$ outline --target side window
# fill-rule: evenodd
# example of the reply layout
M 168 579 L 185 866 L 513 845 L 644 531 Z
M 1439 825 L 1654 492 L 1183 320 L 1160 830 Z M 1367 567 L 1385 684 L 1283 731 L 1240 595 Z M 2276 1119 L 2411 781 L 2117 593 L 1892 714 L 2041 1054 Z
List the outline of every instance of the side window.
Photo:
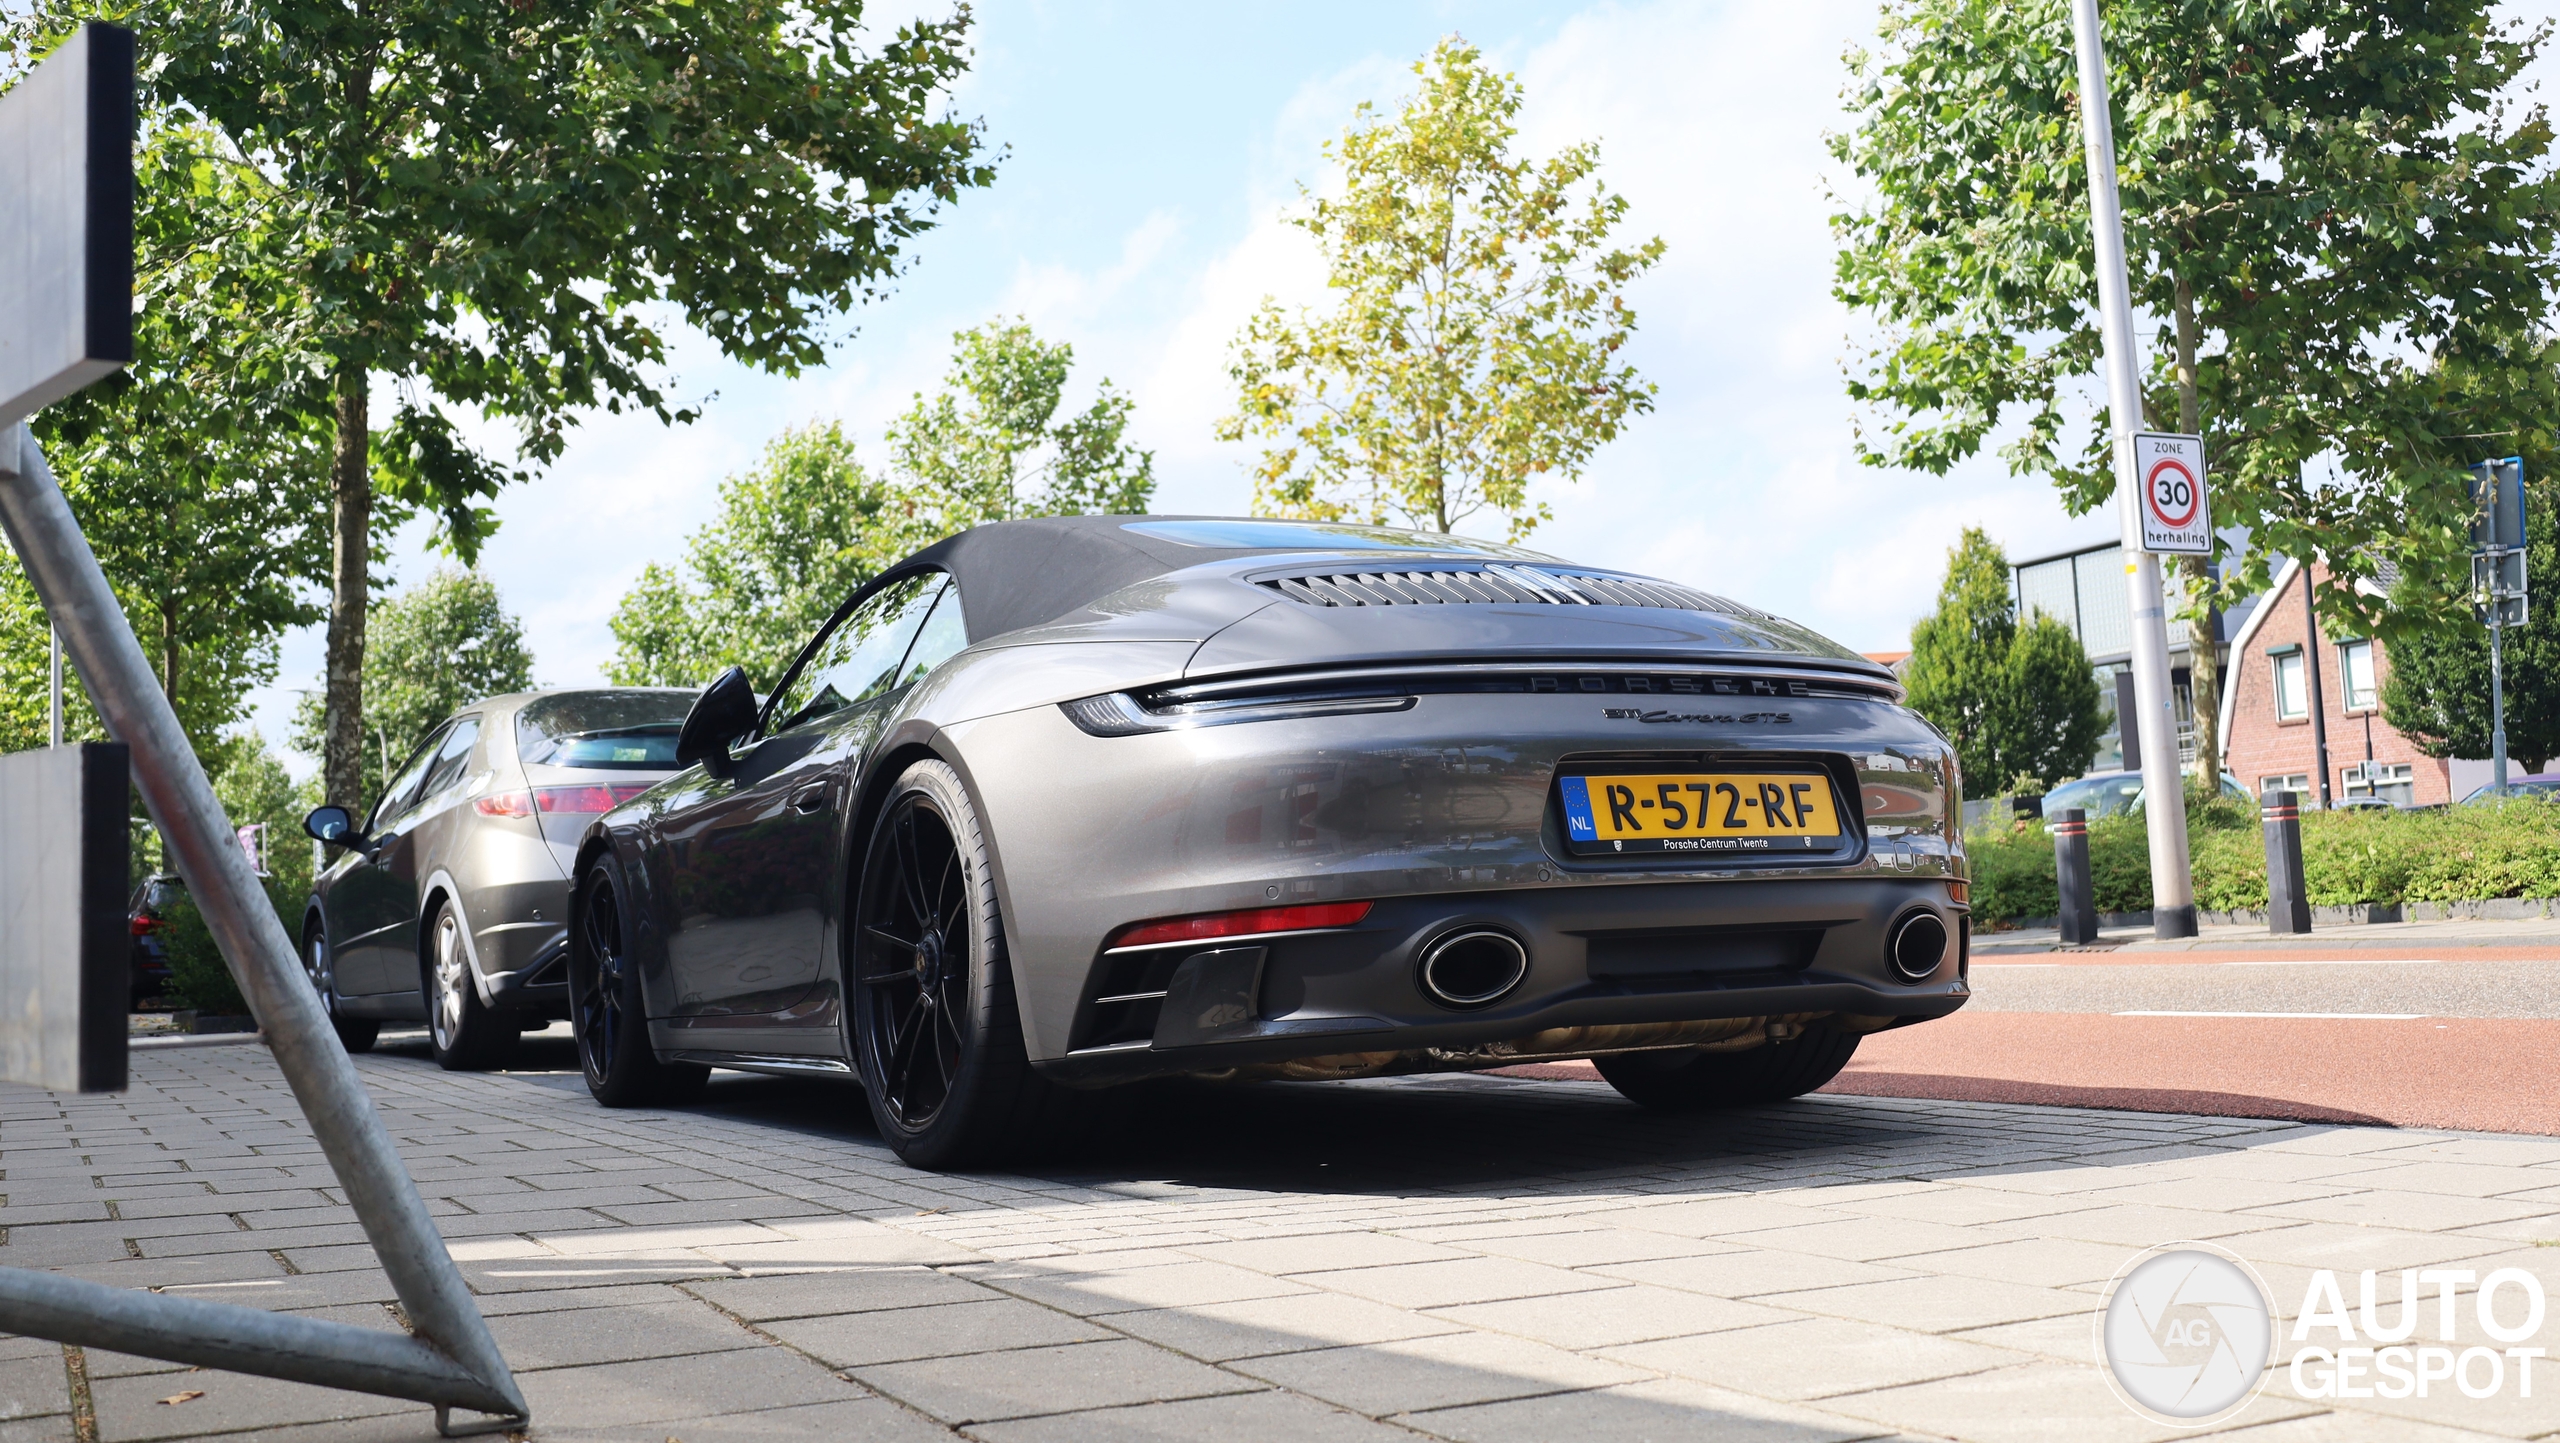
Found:
M 946 581 L 932 610 L 909 651 L 896 686 L 912 685 L 967 646 L 962 603 L 955 582 Z
M 798 673 L 784 685 L 771 713 L 782 719 L 776 731 L 886 692 L 897 681 L 898 667 L 943 585 L 939 573 L 907 578 L 882 589 L 845 618 Z
M 480 729 L 478 718 L 466 718 L 455 724 L 435 754 L 435 758 L 420 784 L 412 804 L 433 798 L 464 778 Z
M 419 783 L 437 758 L 450 725 L 431 732 L 409 757 L 384 790 L 367 823 L 367 831 L 377 830 L 381 824 L 404 811 L 417 794 Z

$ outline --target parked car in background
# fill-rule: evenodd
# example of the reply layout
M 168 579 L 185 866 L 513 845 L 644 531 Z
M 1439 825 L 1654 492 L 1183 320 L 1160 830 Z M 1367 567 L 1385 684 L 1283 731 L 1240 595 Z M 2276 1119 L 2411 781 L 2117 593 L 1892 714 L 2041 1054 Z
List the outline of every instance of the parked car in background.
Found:
M 128 924 L 130 963 L 129 1005 L 139 1011 L 146 1000 L 165 994 L 170 976 L 164 933 L 171 902 L 185 890 L 183 880 L 175 874 L 151 874 L 137 886 L 128 903 Z
M 316 879 L 299 940 L 307 973 L 349 1051 L 369 1049 L 383 1023 L 426 1021 L 438 1063 L 453 1069 L 493 1066 L 508 1056 L 519 1033 L 567 1016 L 562 964 L 568 883 L 579 837 L 594 819 L 674 771 L 676 731 L 695 694 L 682 689 L 555 690 L 496 697 L 465 708 L 430 731 L 404 761 L 361 826 L 340 807 L 321 807 L 305 821 L 307 832 L 344 853 Z
M 2501 798 L 2528 798 L 2544 800 L 2560 800 L 2560 773 L 2547 772 L 2522 776 L 2510 775 L 2506 790 L 2502 793 L 2493 785 L 2485 784 L 2463 797 L 2458 804 L 2465 805 L 2495 801 Z
M 1885 669 L 1785 619 L 1682 586 L 1449 535 L 1275 520 L 1074 515 L 981 525 L 915 554 L 847 597 L 762 702 L 736 668 L 707 687 L 683 728 L 682 773 L 597 821 L 578 853 L 568 973 L 587 1086 L 607 1106 L 661 1105 L 699 1089 L 709 1066 L 859 1081 L 881 1138 L 917 1166 L 956 1167 L 1066 1138 L 1092 1089 L 1164 1075 L 1329 1080 L 1584 1056 L 1633 1101 L 1680 1112 L 1799 1096 L 1833 1079 L 1868 1033 L 1948 1015 L 1965 1003 L 1968 908 L 1953 752 Z
M 2118 771 L 2092 774 L 2059 785 L 2043 796 L 2042 815 L 2049 823 L 2061 809 L 2081 808 L 2088 820 L 2143 810 L 2143 777 L 2139 771 Z M 2236 778 L 2226 772 L 2221 779 L 2223 796 L 2246 803 L 2254 801 Z

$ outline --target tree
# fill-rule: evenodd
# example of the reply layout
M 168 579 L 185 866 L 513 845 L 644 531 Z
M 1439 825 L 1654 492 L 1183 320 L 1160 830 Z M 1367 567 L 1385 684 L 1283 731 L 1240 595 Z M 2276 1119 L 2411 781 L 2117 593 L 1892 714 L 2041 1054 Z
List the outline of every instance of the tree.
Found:
M 2465 589 L 2462 474 L 2487 436 L 2533 424 L 2550 381 L 2537 336 L 2559 276 L 2560 182 L 2550 173 L 2551 127 L 2539 106 L 2517 112 L 2504 97 L 2549 32 L 2498 22 L 2493 0 L 2281 0 L 2264 6 L 2123 0 L 2105 7 L 2105 32 L 2132 298 L 2151 320 L 2141 425 L 2205 435 L 2217 527 L 2245 529 L 2251 541 L 2208 589 L 2202 559 L 2187 560 L 2199 716 L 2214 712 L 2208 604 L 2267 589 L 2271 556 L 2321 554 L 2334 569 L 2321 606 L 2340 631 L 2407 633 L 2448 615 Z M 1877 342 L 1853 367 L 1849 393 L 1885 418 L 1859 441 L 1865 462 L 1941 474 L 2001 432 L 2011 472 L 2051 478 L 2077 513 L 2114 493 L 2104 405 L 2073 431 L 2101 353 L 2069 7 L 2057 1 L 1891 0 L 1877 52 L 1852 55 L 1854 127 L 1832 145 L 1873 196 L 1837 218 L 1837 295 L 1876 323 Z M 2385 603 L 2356 589 L 2388 563 L 2404 580 Z M 2208 729 L 2198 776 L 2219 774 Z
M 684 572 L 652 561 L 610 618 L 618 653 L 606 674 L 617 685 L 702 686 L 731 664 L 742 666 L 759 686 L 772 687 L 816 629 L 864 581 L 942 534 L 943 511 L 865 469 L 839 423 L 786 431 L 768 443 L 757 466 L 721 482 L 719 515 L 687 539 Z
M 241 287 L 211 299 L 223 323 L 292 338 L 322 361 L 305 413 L 329 428 L 332 540 L 322 775 L 332 800 L 353 801 L 366 769 L 362 695 L 374 506 L 383 497 L 439 512 L 448 545 L 467 563 L 494 519 L 482 504 L 511 474 L 462 443 L 444 407 L 470 408 L 515 422 L 525 463 L 554 459 L 576 410 L 641 405 L 670 421 L 691 418 L 664 398 L 658 313 L 678 313 L 735 359 L 788 374 L 823 358 L 832 317 L 884 284 L 937 205 L 991 179 L 976 125 L 935 115 L 935 100 L 965 69 L 969 12 L 903 27 L 873 54 L 856 46 L 860 0 L 740 0 L 708 6 L 685 0 L 373 0 L 360 6 L 228 0 L 149 10 L 136 31 L 145 129 L 198 124 L 221 141 L 209 159 L 256 199 Z M 9 27 L 17 54 L 39 56 L 86 19 L 130 19 L 134 0 L 41 0 Z M 213 242 L 240 218 L 184 188 L 142 191 L 141 208 Z M 382 434 L 372 426 L 378 380 L 399 397 Z
M 461 707 L 489 696 L 533 689 L 532 656 L 524 646 L 520 623 L 505 611 L 497 586 L 480 574 L 442 566 L 426 581 L 381 603 L 367 665 L 363 725 L 377 787 L 429 729 Z M 325 721 L 318 699 L 307 693 L 297 716 L 297 746 L 310 751 Z
M 1993 794 L 2024 778 L 2049 786 L 2085 772 L 2106 722 L 2099 688 L 2082 645 L 2066 625 L 2039 612 L 2021 627 L 2014 614 L 2006 557 L 1982 530 L 1967 527 L 1951 556 L 1936 612 L 1916 625 L 1904 674 L 1910 704 L 1956 744 L 1960 770 L 1982 795 Z
M 2489 757 L 2493 730 L 2488 629 L 2484 623 L 2466 616 L 2444 626 L 2409 635 L 2387 646 L 2382 694 L 2384 719 L 2431 757 Z M 2560 757 L 2560 614 L 2547 602 L 2548 592 L 2532 598 L 2526 626 L 2505 629 L 2502 658 L 2506 724 L 2510 756 L 2524 762 Z M 2552 531 L 2560 516 L 2547 482 L 2528 485 L 2528 575 L 2541 588 L 2560 575 L 2560 539 Z M 2537 472 L 2528 456 L 2528 481 L 2549 473 Z
M 1230 373 L 1238 388 L 1237 412 L 1218 423 L 1220 439 L 1269 441 L 1254 469 L 1257 511 L 1325 519 L 1389 520 L 1445 532 L 1481 510 L 1500 514 L 1517 540 L 1551 514 L 1527 495 L 1537 475 L 1577 479 L 1597 448 L 1615 437 L 1630 415 L 1650 411 L 1655 389 L 1617 356 L 1636 324 L 1621 291 L 1664 253 L 1659 237 L 1625 249 L 1608 244 L 1628 205 L 1598 181 L 1599 147 L 1585 142 L 1542 162 L 1510 156 L 1523 89 L 1515 77 L 1486 70 L 1475 47 L 1451 37 L 1414 67 L 1421 89 L 1391 121 L 1362 104 L 1351 127 L 1325 152 L 1343 166 L 1343 192 L 1289 219 L 1322 247 L 1339 304 L 1330 314 L 1286 313 L 1269 297 L 1234 344 Z
M 684 571 L 651 562 L 610 620 L 619 651 L 607 674 L 616 684 L 699 686 L 730 665 L 742 665 L 759 685 L 772 686 L 821 623 L 867 579 L 930 543 L 979 523 L 1024 515 L 1144 513 L 1153 487 L 1152 455 L 1123 441 L 1132 405 L 1104 380 L 1092 406 L 1053 425 L 1072 362 L 1071 346 L 1043 342 L 1019 319 L 955 333 L 955 356 L 941 393 L 915 403 L 888 431 L 896 474 L 884 478 L 865 468 L 837 422 L 786 431 L 769 443 L 757 467 L 723 481 L 719 517 L 687 539 Z
M 1020 318 L 994 322 L 954 334 L 955 356 L 940 394 L 928 400 L 922 393 L 888 432 L 893 461 L 920 492 L 941 497 L 964 522 L 1052 514 L 1144 514 L 1153 491 L 1152 453 L 1136 449 L 1123 440 L 1133 403 L 1103 378 L 1097 399 L 1084 411 L 1052 426 L 1074 355 L 1070 344 L 1042 342 Z

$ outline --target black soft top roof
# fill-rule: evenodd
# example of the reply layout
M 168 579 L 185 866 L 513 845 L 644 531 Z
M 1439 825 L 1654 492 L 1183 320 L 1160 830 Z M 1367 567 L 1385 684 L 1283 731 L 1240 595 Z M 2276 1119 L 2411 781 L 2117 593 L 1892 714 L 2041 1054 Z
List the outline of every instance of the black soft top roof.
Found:
M 916 554 L 894 571 L 929 565 L 947 570 L 958 580 L 968 638 L 972 643 L 1051 621 L 1127 586 L 1209 562 L 1250 555 L 1342 551 L 1483 554 L 1537 560 L 1537 553 L 1460 537 L 1422 536 L 1376 528 L 1278 520 L 1153 515 L 1043 517 L 984 524 L 954 535 Z

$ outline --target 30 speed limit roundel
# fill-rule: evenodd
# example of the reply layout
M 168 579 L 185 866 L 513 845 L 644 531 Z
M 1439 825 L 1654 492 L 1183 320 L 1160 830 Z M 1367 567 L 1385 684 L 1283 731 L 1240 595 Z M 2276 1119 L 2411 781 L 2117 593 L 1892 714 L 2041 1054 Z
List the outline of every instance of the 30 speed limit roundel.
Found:
M 2133 438 L 2132 489 L 2137 493 L 2123 509 L 2126 549 L 2155 553 L 2210 555 L 2213 545 L 2203 441 L 2201 436 L 2137 432 Z
M 2145 499 L 2158 523 L 2170 530 L 2183 530 L 2192 525 L 2201 503 L 2202 489 L 2188 465 L 2176 456 L 2162 456 L 2153 460 L 2145 477 Z

